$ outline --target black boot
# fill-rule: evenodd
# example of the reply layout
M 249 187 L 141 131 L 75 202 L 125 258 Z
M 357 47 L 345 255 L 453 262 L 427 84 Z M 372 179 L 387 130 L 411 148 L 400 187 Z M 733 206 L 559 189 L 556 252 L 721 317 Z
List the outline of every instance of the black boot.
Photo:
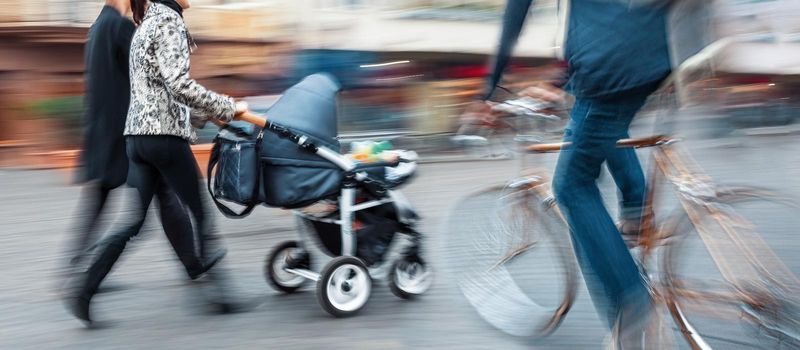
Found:
M 67 311 L 87 326 L 91 326 L 93 322 L 91 318 L 89 310 L 90 306 L 90 301 L 94 293 L 88 293 L 86 288 L 87 276 L 84 274 L 78 274 L 70 278 L 69 278 L 62 288 L 63 301 Z
M 140 225 L 138 224 L 129 228 L 121 233 L 110 236 L 107 242 L 85 272 L 78 273 L 71 281 L 67 283 L 66 300 L 68 310 L 77 318 L 87 324 L 87 326 L 94 326 L 94 322 L 90 315 L 90 301 L 95 294 L 97 294 L 101 284 L 112 268 L 124 249 L 127 241 L 137 233 Z
M 221 248 L 211 255 L 205 261 L 200 264 L 200 266 L 192 271 L 189 271 L 189 276 L 191 280 L 195 280 L 207 272 L 218 263 L 221 259 L 225 257 L 227 251 L 225 248 Z
M 75 317 L 81 321 L 87 326 L 91 326 L 93 322 L 90 316 L 89 309 L 90 303 L 90 299 L 83 296 L 72 296 L 74 297 L 69 297 L 65 300 L 66 306 L 69 312 Z
M 246 312 L 257 306 L 261 301 L 261 297 L 253 298 L 245 298 L 237 293 L 232 282 L 230 272 L 224 266 L 220 266 L 205 274 L 193 283 L 198 283 L 199 290 L 206 303 L 206 310 L 212 314 L 226 314 Z

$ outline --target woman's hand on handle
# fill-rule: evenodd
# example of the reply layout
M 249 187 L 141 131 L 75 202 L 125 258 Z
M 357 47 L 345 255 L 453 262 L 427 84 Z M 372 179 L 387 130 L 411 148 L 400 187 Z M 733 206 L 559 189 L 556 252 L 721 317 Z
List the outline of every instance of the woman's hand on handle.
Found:
M 236 101 L 235 105 L 235 109 L 234 118 L 235 118 L 249 111 L 249 107 L 247 102 L 243 101 Z
M 253 118 L 257 118 L 263 120 L 264 118 L 254 115 L 250 113 L 248 103 L 244 101 L 235 101 L 235 109 L 234 116 L 233 120 L 242 120 L 253 123 L 259 125 L 265 124 L 261 122 Z M 215 118 L 210 118 L 215 125 L 222 127 L 226 125 L 227 123 L 219 119 Z
M 267 121 L 265 117 L 253 113 L 249 111 L 245 111 L 241 113 L 234 116 L 234 120 L 239 120 L 247 122 L 258 126 L 263 128 L 267 126 Z
M 261 127 L 265 127 L 267 121 L 265 117 L 253 113 L 249 111 L 247 102 L 241 101 L 236 101 L 236 109 L 233 120 L 239 120 L 254 124 Z M 226 123 L 217 119 L 212 118 L 213 122 L 217 125 L 221 127 L 225 125 Z

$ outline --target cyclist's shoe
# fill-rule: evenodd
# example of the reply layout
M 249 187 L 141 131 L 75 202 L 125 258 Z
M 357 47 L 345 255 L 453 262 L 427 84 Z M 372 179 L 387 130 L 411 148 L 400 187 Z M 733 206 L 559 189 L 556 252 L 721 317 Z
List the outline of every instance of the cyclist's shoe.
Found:
M 640 241 L 643 227 L 642 224 L 646 222 L 654 223 L 654 213 L 651 208 L 645 209 L 642 217 L 638 219 L 622 219 L 617 223 L 617 227 L 628 248 L 633 248 L 638 246 L 643 243 Z M 667 243 L 660 241 L 670 237 L 658 237 L 660 243 Z
M 616 322 L 612 330 L 604 339 L 604 349 L 611 350 L 650 350 L 671 349 L 675 348 L 675 342 L 671 327 L 667 319 L 653 306 L 646 318 L 634 324 L 630 324 L 625 328 L 620 327 L 620 323 Z
M 624 241 L 629 248 L 634 248 L 639 244 L 639 240 L 641 231 L 641 222 L 638 220 L 622 220 L 616 225 Z

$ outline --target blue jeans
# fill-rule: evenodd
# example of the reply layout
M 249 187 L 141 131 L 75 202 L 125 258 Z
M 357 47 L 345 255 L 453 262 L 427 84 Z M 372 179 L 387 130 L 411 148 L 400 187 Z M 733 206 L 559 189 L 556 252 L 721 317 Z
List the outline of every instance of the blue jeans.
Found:
M 560 152 L 554 176 L 553 188 L 557 201 L 569 224 L 574 249 L 595 307 L 602 320 L 607 321 L 610 328 L 624 313 L 626 318 L 639 318 L 651 301 L 645 282 L 614 222 L 605 207 L 596 183 L 603 163 L 605 162 L 620 192 L 621 215 L 624 219 L 635 220 L 641 218 L 646 190 L 644 175 L 634 149 L 615 147 L 616 140 L 628 137 L 629 125 L 653 89 L 649 88 L 610 97 L 577 100 L 573 108 L 570 122 L 565 133 L 565 140 L 573 144 Z

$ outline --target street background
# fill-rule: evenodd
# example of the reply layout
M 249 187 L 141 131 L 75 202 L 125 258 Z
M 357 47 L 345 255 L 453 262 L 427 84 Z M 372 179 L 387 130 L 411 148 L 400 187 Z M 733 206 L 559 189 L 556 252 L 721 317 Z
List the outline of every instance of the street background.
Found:
M 425 233 L 425 255 L 436 271 L 434 288 L 417 300 L 405 301 L 393 297 L 383 281 L 376 282 L 370 304 L 358 317 L 337 320 L 323 312 L 315 299 L 313 283 L 303 292 L 293 295 L 281 295 L 270 288 L 264 279 L 263 262 L 270 248 L 285 240 L 297 238 L 290 212 L 262 207 L 243 220 L 233 220 L 217 215 L 217 224 L 230 250 L 222 266 L 234 276 L 236 296 L 259 303 L 250 312 L 228 315 L 210 315 L 196 286 L 188 284 L 153 214 L 140 237 L 135 240 L 107 282 L 121 289 L 98 295 L 93 309 L 97 318 L 109 322 L 107 329 L 87 330 L 64 310 L 57 293 L 57 274 L 76 209 L 79 187 L 69 186 L 69 172 L 52 170 L 34 171 L 0 170 L 3 189 L 0 199 L 3 227 L 0 237 L 0 262 L 4 268 L 4 282 L 0 287 L 0 348 L 127 349 L 158 348 L 183 349 L 235 348 L 302 349 L 597 349 L 606 335 L 582 284 L 576 304 L 559 330 L 546 340 L 531 342 L 505 335 L 483 322 L 462 298 L 448 267 L 458 253 L 449 249 L 447 242 L 458 238 L 459 232 L 451 232 L 446 224 L 451 209 L 473 191 L 509 179 L 516 171 L 512 160 L 432 162 L 420 167 L 419 176 L 403 190 L 423 217 L 421 231 Z M 738 183 L 770 187 L 800 198 L 800 147 L 796 134 L 752 128 L 732 137 L 708 139 L 707 133 L 715 130 L 713 119 L 688 114 L 680 120 L 686 145 L 701 164 L 719 183 Z M 762 340 L 733 324 L 717 335 L 725 349 L 757 349 Z M 797 240 L 775 242 L 766 237 L 768 242 L 785 246 L 780 255 L 797 274 L 800 262 L 796 255 Z M 106 223 L 120 217 L 126 189 L 115 192 Z M 600 183 L 612 209 L 615 193 L 607 175 Z M 652 129 L 645 118 L 634 134 L 644 135 Z M 551 168 L 555 155 L 543 155 L 540 164 Z M 325 262 L 317 255 L 315 267 Z
M 230 251 L 220 267 L 232 275 L 236 297 L 254 303 L 251 311 L 229 315 L 211 315 L 198 286 L 188 282 L 153 215 L 108 280 L 115 290 L 97 296 L 92 310 L 108 327 L 88 331 L 63 309 L 58 291 L 66 244 L 80 215 L 80 187 L 73 183 L 81 141 L 83 105 L 83 49 L 87 32 L 103 5 L 103 0 L 0 0 L 0 179 L 0 265 L 4 270 L 0 289 L 0 349 L 556 349 L 599 349 L 606 334 L 582 285 L 576 304 L 559 330 L 548 339 L 532 342 L 503 334 L 482 321 L 462 297 L 450 269 L 462 258 L 450 243 L 461 238 L 447 223 L 460 218 L 452 211 L 474 191 L 515 177 L 517 166 L 501 145 L 466 149 L 452 142 L 461 111 L 481 90 L 488 62 L 497 42 L 504 0 L 240 0 L 195 0 L 185 19 L 200 48 L 192 57 L 192 77 L 213 90 L 247 100 L 261 113 L 289 86 L 317 71 L 333 72 L 346 87 L 339 97 L 339 132 L 344 145 L 357 140 L 391 140 L 395 147 L 416 150 L 421 156 L 420 175 L 403 189 L 423 217 L 420 230 L 425 234 L 425 256 L 436 271 L 434 288 L 416 301 L 397 300 L 379 280 L 369 305 L 357 318 L 334 319 L 319 308 L 312 283 L 302 293 L 286 296 L 273 291 L 264 280 L 263 262 L 271 247 L 297 237 L 291 212 L 261 207 L 244 220 L 230 220 L 216 213 L 216 223 Z M 713 38 L 735 38 L 685 71 L 681 110 L 663 111 L 664 105 L 650 104 L 634 124 L 634 137 L 666 132 L 677 136 L 717 182 L 763 186 L 800 199 L 800 34 L 797 0 L 717 0 Z M 503 84 L 514 92 L 549 79 L 555 71 L 559 22 L 556 0 L 537 1 Z M 800 275 L 800 238 L 791 235 L 800 225 L 800 215 L 763 216 L 749 218 L 764 224 L 765 238 L 795 273 Z M 714 346 L 723 349 L 774 348 L 750 330 L 722 323 L 713 325 Z M 124 219 L 127 188 L 115 191 L 103 220 L 105 229 Z M 205 167 L 212 138 L 218 130 L 209 124 L 193 149 L 201 168 Z M 599 180 L 610 209 L 614 212 L 615 190 L 607 173 Z M 538 164 L 551 171 L 556 155 L 535 157 Z M 778 227 L 789 235 L 769 236 Z M 313 266 L 320 267 L 326 259 L 318 255 Z

